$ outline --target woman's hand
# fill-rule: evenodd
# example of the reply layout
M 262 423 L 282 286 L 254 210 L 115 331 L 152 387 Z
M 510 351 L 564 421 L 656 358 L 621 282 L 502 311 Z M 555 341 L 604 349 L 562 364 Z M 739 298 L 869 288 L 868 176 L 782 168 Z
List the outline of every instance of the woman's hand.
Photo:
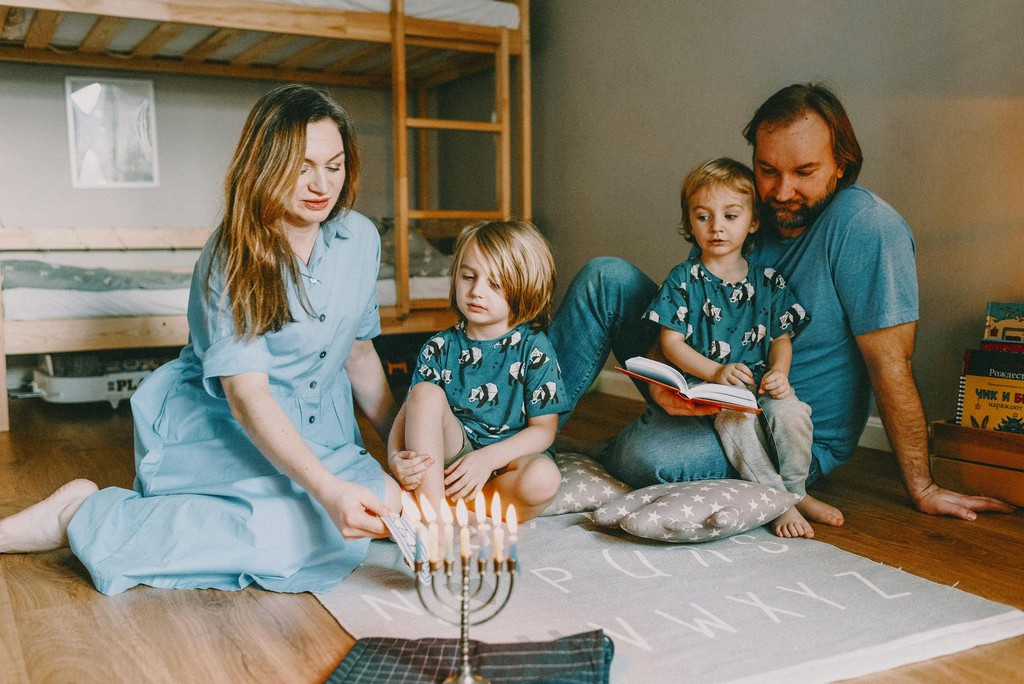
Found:
M 388 466 L 402 488 L 409 491 L 415 490 L 420 484 L 429 467 L 434 463 L 434 459 L 428 454 L 418 454 L 412 451 L 402 450 L 390 454 L 388 458 Z
M 753 385 L 754 379 L 753 374 L 746 365 L 739 363 L 731 363 L 720 366 L 714 374 L 712 381 L 719 384 L 746 387 Z
M 669 415 L 690 417 L 711 415 L 719 413 L 721 409 L 714 406 L 700 405 L 682 397 L 678 393 L 653 384 L 650 389 L 651 399 Z
M 446 469 L 444 483 L 446 496 L 449 500 L 466 499 L 473 499 L 476 495 L 490 479 L 494 471 L 494 466 L 484 450 L 478 450 L 465 455 Z
M 776 399 L 782 399 L 790 395 L 791 389 L 787 375 L 777 370 L 770 370 L 763 376 L 759 390 L 761 394 L 766 392 L 772 397 Z
M 337 478 L 319 500 L 345 539 L 350 540 L 367 537 L 374 538 L 386 538 L 389 534 L 381 518 L 398 515 L 392 511 L 366 487 Z

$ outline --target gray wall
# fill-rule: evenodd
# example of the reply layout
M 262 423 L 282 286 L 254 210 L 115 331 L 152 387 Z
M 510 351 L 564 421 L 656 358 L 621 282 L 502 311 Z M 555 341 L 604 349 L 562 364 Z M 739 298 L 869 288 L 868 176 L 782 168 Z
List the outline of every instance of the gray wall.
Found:
M 666 0 L 536 0 L 532 5 L 535 218 L 553 243 L 563 284 L 591 257 L 607 254 L 628 258 L 659 282 L 689 248 L 674 231 L 678 217 L 678 184 L 688 170 L 704 159 L 728 154 L 749 162 L 750 152 L 740 132 L 757 105 L 777 89 L 793 82 L 823 81 L 835 88 L 849 111 L 866 157 L 860 181 L 894 206 L 908 221 L 917 239 L 921 313 L 914 364 L 929 419 L 952 416 L 963 348 L 978 345 L 987 300 L 1024 301 L 1024 165 L 1024 54 L 1019 33 L 1024 24 L 1024 4 L 1017 2 L 920 0 L 685 2 Z
M 88 70 L 0 63 L 0 226 L 7 228 L 67 227 L 84 228 L 123 227 L 212 227 L 220 216 L 224 173 L 248 111 L 260 96 L 278 84 L 270 82 Z M 126 189 L 72 189 L 64 92 L 65 75 L 87 75 L 150 79 L 154 82 L 160 186 L 156 188 Z M 354 119 L 364 159 L 363 191 L 356 207 L 368 215 L 393 215 L 392 195 L 390 93 L 357 89 L 333 89 L 333 93 Z

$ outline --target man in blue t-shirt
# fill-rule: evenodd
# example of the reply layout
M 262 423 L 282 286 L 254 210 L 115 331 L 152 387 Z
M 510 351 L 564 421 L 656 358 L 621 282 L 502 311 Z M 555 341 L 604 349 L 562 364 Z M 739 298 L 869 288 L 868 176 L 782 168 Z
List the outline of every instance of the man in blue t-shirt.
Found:
M 759 108 L 743 132 L 752 148 L 763 237 L 749 259 L 776 267 L 794 288 L 813 319 L 794 341 L 790 382 L 799 397 L 813 408 L 814 438 L 809 483 L 851 458 L 866 423 L 872 391 L 891 445 L 898 458 L 907 491 L 920 511 L 974 519 L 977 511 L 1013 511 L 1013 507 L 990 497 L 967 496 L 938 487 L 929 474 L 926 420 L 910 367 L 919 308 L 912 236 L 906 223 L 888 204 L 855 183 L 863 158 L 849 119 L 837 97 L 825 86 L 796 84 L 778 91 Z M 657 355 L 656 332 L 638 321 L 658 287 L 638 269 L 620 259 L 602 258 L 589 262 L 571 284 L 548 334 L 562 362 L 563 378 L 572 406 L 596 375 L 610 351 L 621 361 L 634 355 Z M 666 482 L 735 477 L 709 420 L 682 420 L 675 417 L 709 415 L 709 410 L 654 387 L 646 414 L 630 425 L 598 458 L 611 473 L 636 488 Z

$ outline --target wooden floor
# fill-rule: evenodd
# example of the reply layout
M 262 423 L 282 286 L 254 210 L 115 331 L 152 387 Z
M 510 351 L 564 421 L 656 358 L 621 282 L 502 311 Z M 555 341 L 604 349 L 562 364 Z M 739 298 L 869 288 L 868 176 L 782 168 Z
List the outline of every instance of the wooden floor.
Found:
M 277 595 L 256 589 L 237 592 L 160 590 L 141 587 L 110 598 L 95 592 L 83 568 L 67 550 L 38 555 L 0 556 L 0 682 L 66 683 L 175 682 L 320 682 L 333 670 L 353 641 L 311 595 Z M 930 517 L 914 512 L 905 499 L 891 455 L 864 449 L 814 492 L 821 498 L 840 507 L 846 515 L 847 526 L 833 530 L 818 526 L 818 539 L 922 577 L 1024 609 L 1024 513 L 985 516 L 972 523 Z M 125 406 L 113 413 L 108 406 L 62 407 L 25 399 L 12 404 L 12 433 L 0 435 L 0 516 L 14 512 L 74 477 L 89 477 L 102 486 L 132 484 L 132 424 Z M 874 682 L 1020 682 L 1024 666 L 1024 636 L 859 680 Z M 576 438 L 603 438 L 613 434 L 641 410 L 638 403 L 592 393 L 586 397 L 565 431 Z

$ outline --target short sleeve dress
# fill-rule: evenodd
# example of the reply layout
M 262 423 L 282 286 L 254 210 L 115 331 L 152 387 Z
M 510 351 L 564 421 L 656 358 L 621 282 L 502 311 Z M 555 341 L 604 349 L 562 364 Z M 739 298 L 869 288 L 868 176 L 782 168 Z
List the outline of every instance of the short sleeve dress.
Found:
M 131 401 L 135 424 L 135 489 L 106 488 L 89 497 L 72 520 L 68 532 L 71 548 L 89 571 L 98 590 L 113 595 L 141 583 L 156 587 L 240 589 L 250 584 L 281 592 L 330 591 L 363 559 L 369 540 L 346 541 L 320 505 L 274 467 L 257 449 L 230 411 L 219 378 L 254 371 L 268 374 L 271 393 L 326 467 L 340 478 L 366 486 L 383 498 L 383 471 L 363 447 L 354 418 L 352 392 L 344 366 L 353 342 L 377 336 L 381 330 L 374 288 L 381 250 L 377 230 L 368 219 L 352 211 L 323 224 L 308 264 L 298 263 L 311 314 L 304 309 L 298 290 L 289 281 L 289 301 L 294 322 L 252 340 L 236 338 L 219 272 L 206 281 L 213 239 L 207 243 L 194 270 L 189 305 L 190 341 L 178 358 L 157 370 L 143 382 Z

